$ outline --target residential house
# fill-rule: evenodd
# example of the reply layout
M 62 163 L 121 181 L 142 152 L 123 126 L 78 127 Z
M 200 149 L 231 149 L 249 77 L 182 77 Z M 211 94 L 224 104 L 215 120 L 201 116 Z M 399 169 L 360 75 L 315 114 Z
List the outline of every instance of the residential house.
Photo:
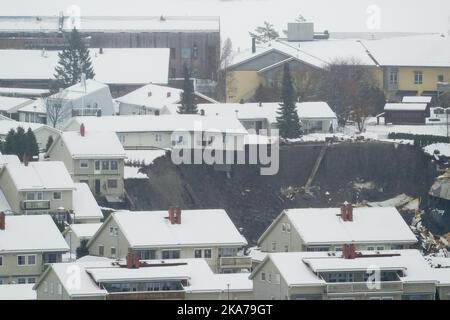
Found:
M 430 117 L 430 106 L 425 103 L 387 103 L 384 108 L 384 112 L 385 124 L 393 124 L 416 125 L 424 125 L 426 122 L 426 118 Z
M 38 123 L 33 123 L 14 121 L 0 121 L 0 140 L 5 140 L 6 136 L 11 129 L 15 130 L 19 127 L 22 127 L 26 132 L 30 128 L 34 132 L 37 142 L 39 150 L 45 150 L 48 139 L 51 135 L 55 139 L 59 135 L 60 131 L 44 124 Z
M 247 132 L 238 120 L 234 117 L 212 117 L 196 115 L 174 114 L 157 116 L 151 115 L 114 116 L 96 117 L 76 117 L 69 121 L 64 130 L 69 131 L 78 130 L 83 123 L 87 131 L 108 132 L 115 132 L 119 139 L 125 149 L 164 149 L 176 147 L 197 148 L 202 148 L 206 146 L 214 145 L 217 149 L 222 148 L 236 150 L 242 150 L 244 143 L 244 138 Z M 219 135 L 223 138 L 215 140 L 214 137 Z
M 46 124 L 47 122 L 47 112 L 45 100 L 41 98 L 42 99 L 33 100 L 28 104 L 24 106 L 17 110 L 17 115 L 18 121 L 23 122 L 28 122 Z
M 99 206 L 94 196 L 89 187 L 86 183 L 74 183 L 75 187 L 73 194 L 73 200 L 71 216 L 71 221 L 77 224 L 85 224 L 100 223 L 104 217 L 102 211 Z
M 71 131 L 63 132 L 57 137 L 47 153 L 48 157 L 52 160 L 56 160 L 63 161 L 74 181 L 87 184 L 95 195 L 106 197 L 108 201 L 112 202 L 123 201 L 124 195 L 124 160 L 126 157 L 124 150 L 117 136 L 112 132 L 106 132 L 86 131 L 83 123 L 77 131 Z M 85 119 L 93 118 L 98 119 L 97 117 L 85 117 Z
M 164 299 L 207 300 L 248 300 L 253 298 L 252 281 L 248 279 L 250 273 L 224 274 L 214 274 L 206 262 L 200 259 L 158 260 L 141 260 L 136 256 L 130 253 L 125 260 L 97 259 L 93 260 L 89 257 L 84 257 L 73 263 L 60 263 L 52 264 L 35 285 L 38 300 L 159 300 Z M 80 271 L 80 287 L 70 286 L 67 280 L 74 268 Z
M 181 95 L 184 90 L 152 84 L 148 84 L 121 97 L 115 99 L 119 106 L 119 114 L 124 115 L 169 114 L 176 112 L 177 108 L 177 105 L 181 103 Z M 197 103 L 216 103 L 218 102 L 200 93 L 195 92 L 195 98 Z
M 69 248 L 51 217 L 47 215 L 26 215 L 18 216 L 6 215 L 0 212 L 0 285 L 12 283 L 21 284 L 30 283 L 34 283 L 44 270 L 47 263 L 52 263 L 61 262 L 62 254 L 68 252 Z
M 8 162 L 0 172 L 0 187 L 14 214 L 23 214 L 32 215 L 49 213 L 62 220 L 69 219 L 68 215 L 73 209 L 72 203 L 75 186 L 63 162 L 57 161 L 29 162 L 19 163 L 18 160 Z
M 31 103 L 32 101 L 31 99 L 23 98 L 12 97 L 8 97 L 0 96 L 0 114 L 6 116 L 15 120 L 19 120 L 17 114 L 17 110 Z
M 91 79 L 84 80 L 51 96 L 46 99 L 46 103 L 49 107 L 47 118 L 47 123 L 52 124 L 53 120 L 57 122 L 56 125 L 61 128 L 71 117 L 80 116 L 90 116 L 113 115 L 115 114 L 113 104 L 112 97 L 108 86 L 104 84 Z M 56 116 L 54 109 L 51 105 L 62 106 L 62 111 Z
M 354 244 L 356 249 L 374 251 L 409 248 L 417 244 L 417 239 L 395 207 L 359 208 L 353 208 L 349 203 L 339 208 L 297 209 L 286 209 L 275 219 L 258 240 L 258 245 L 263 252 L 286 252 L 309 251 L 341 251 L 344 244 L 349 243 Z
M 73 254 L 76 254 L 76 250 L 81 244 L 82 240 L 89 241 L 98 230 L 101 227 L 102 223 L 78 223 L 76 224 L 71 224 L 64 230 L 63 235 L 66 241 L 70 248 L 70 252 Z
M 206 260 L 215 273 L 221 273 L 238 272 L 242 269 L 251 267 L 251 258 L 240 255 L 242 247 L 247 246 L 247 242 L 234 225 L 225 210 L 181 210 L 177 208 L 171 208 L 167 211 L 145 211 L 139 212 L 121 211 L 110 214 L 101 227 L 88 243 L 89 251 L 91 255 L 115 258 L 124 258 L 130 249 L 134 251 L 144 260 L 165 259 L 176 259 L 197 258 Z
M 434 300 L 436 296 L 437 277 L 432 269 L 418 250 L 358 251 L 350 243 L 343 252 L 295 252 L 269 253 L 260 265 L 254 269 L 250 277 L 253 281 L 255 299 L 260 300 L 268 299 L 283 300 Z
M 170 49 L 166 48 L 114 48 L 106 49 L 90 47 L 90 57 L 95 74 L 94 80 L 108 85 L 113 97 L 121 96 L 129 92 L 149 83 L 162 84 L 168 84 Z M 34 89 L 49 88 L 54 81 L 54 72 L 58 62 L 58 51 L 45 51 L 40 46 L 39 50 L 26 49 L 18 50 L 0 50 L 1 59 L 0 64 L 0 81 L 3 86 L 19 87 L 24 86 Z M 18 64 L 22 67 L 17 68 Z
M 436 34 L 415 35 L 378 39 L 334 39 L 328 36 L 318 36 L 311 27 L 311 23 L 294 23 L 288 29 L 286 38 L 280 38 L 270 42 L 261 47 L 252 46 L 252 50 L 242 51 L 233 58 L 233 62 L 227 67 L 227 75 L 230 84 L 227 88 L 227 102 L 251 101 L 254 97 L 256 91 L 261 85 L 267 88 L 279 88 L 284 64 L 289 64 L 295 83 L 302 84 L 306 87 L 312 84 L 315 78 L 321 74 L 329 65 L 343 60 L 352 61 L 365 67 L 372 73 L 378 84 L 385 92 L 388 99 L 398 101 L 404 96 L 418 95 L 437 96 L 439 83 L 450 82 L 450 64 L 447 57 L 450 53 L 450 49 L 448 45 L 448 36 Z
M 237 103 L 199 104 L 198 108 L 208 116 L 220 116 L 236 117 L 247 130 L 252 130 L 258 134 L 262 133 L 271 136 L 271 130 L 277 128 L 277 122 L 278 112 L 280 108 L 280 103 L 265 103 Z M 337 116 L 326 102 L 302 102 L 296 104 L 297 112 L 303 129 L 306 134 L 311 133 L 331 133 L 337 126 Z

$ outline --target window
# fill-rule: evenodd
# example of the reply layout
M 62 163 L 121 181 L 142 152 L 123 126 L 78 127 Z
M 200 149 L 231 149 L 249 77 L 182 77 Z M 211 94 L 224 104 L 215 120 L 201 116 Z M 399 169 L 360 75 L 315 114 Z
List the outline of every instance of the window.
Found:
M 291 229 L 291 225 L 288 223 L 286 223 L 286 232 L 290 233 Z
M 57 253 L 47 253 L 43 255 L 44 263 L 56 263 L 60 261 L 59 257 Z
M 284 247 L 284 251 L 287 252 L 289 252 L 289 245 L 285 245 Z
M 414 84 L 422 84 L 423 82 L 423 72 L 421 71 L 415 71 L 414 74 Z
M 268 282 L 271 283 L 272 281 L 272 274 L 270 273 L 268 273 Z
M 100 161 L 97 160 L 94 162 L 95 170 L 101 170 L 100 167 Z
M 30 265 L 35 265 L 36 263 L 36 256 L 34 255 L 29 255 L 27 258 L 27 264 Z
M 375 250 L 374 247 L 367 247 L 367 250 L 371 251 Z
M 50 283 L 50 294 L 53 294 L 54 292 L 54 288 L 53 283 Z
M 438 75 L 438 80 L 436 81 L 440 82 L 444 82 L 444 76 L 442 75 Z
M 89 168 L 89 161 L 87 160 L 80 160 L 80 168 Z
M 272 251 L 276 251 L 277 247 L 277 246 L 276 242 L 272 242 Z
M 211 249 L 205 249 L 204 252 L 204 258 L 211 258 L 212 254 Z
M 26 200 L 28 201 L 39 200 L 43 200 L 43 193 L 41 192 L 27 192 L 26 195 Z
M 109 161 L 102 161 L 102 170 L 109 170 Z
M 53 200 L 60 200 L 62 199 L 62 195 L 61 192 L 53 192 Z
M 104 247 L 105 246 L 102 245 L 98 246 L 99 257 L 100 256 L 104 256 Z
M 111 247 L 110 252 L 110 256 L 113 258 L 117 257 L 116 256 L 116 249 L 115 247 Z
M 375 249 L 380 250 L 382 250 L 380 251 L 385 250 L 385 247 L 383 246 L 379 246 Z
M 155 137 L 155 141 L 159 142 L 162 141 L 162 137 L 161 134 L 156 134 Z
M 392 85 L 397 85 L 398 83 L 398 79 L 399 75 L 398 70 L 391 70 L 389 74 L 389 84 Z
M 118 161 L 111 161 L 110 166 L 111 166 L 111 170 L 115 171 L 118 170 Z
M 198 249 L 194 250 L 194 257 L 197 258 L 201 258 L 202 256 L 202 251 L 201 249 Z
M 172 59 L 176 59 L 176 48 L 170 48 L 170 58 Z
M 18 278 L 17 280 L 18 284 L 26 284 L 26 278 Z
M 27 264 L 26 263 L 26 256 L 22 255 L 18 255 L 20 256 L 17 256 L 17 263 L 19 266 Z
M 48 282 L 46 281 L 43 282 L 44 289 L 44 293 L 47 293 L 48 291 Z
M 261 272 L 261 281 L 265 281 L 266 279 L 266 277 L 265 272 Z
M 284 223 L 282 223 L 282 232 L 286 232 L 286 224 Z
M 108 188 L 115 189 L 117 188 L 117 180 L 115 179 L 108 179 L 107 183 L 108 187 Z
M 0 267 L 3 266 L 3 256 L 0 256 Z
M 32 284 L 34 284 L 36 282 L 36 278 L 32 277 L 28 277 L 30 278 L 27 278 L 27 283 Z
M 162 259 L 179 259 L 180 257 L 180 251 L 178 250 L 165 250 L 163 251 L 162 252 Z

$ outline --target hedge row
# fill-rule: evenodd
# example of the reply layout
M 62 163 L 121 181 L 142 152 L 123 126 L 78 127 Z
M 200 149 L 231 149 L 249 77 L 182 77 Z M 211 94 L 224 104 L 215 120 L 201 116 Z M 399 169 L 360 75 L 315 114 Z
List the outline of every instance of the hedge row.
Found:
M 415 145 L 420 147 L 424 147 L 435 143 L 450 143 L 450 138 L 448 137 L 443 136 L 427 135 L 422 135 L 403 133 L 389 133 L 388 136 L 389 139 L 409 140 L 413 140 Z

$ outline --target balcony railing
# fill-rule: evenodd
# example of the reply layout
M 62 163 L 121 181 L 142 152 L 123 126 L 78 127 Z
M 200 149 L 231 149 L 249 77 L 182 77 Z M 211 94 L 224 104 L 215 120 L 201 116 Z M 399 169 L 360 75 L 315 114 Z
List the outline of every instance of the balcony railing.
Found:
M 26 200 L 21 202 L 21 209 L 24 210 L 49 210 L 50 208 L 50 201 L 48 200 Z
M 136 292 L 109 292 L 107 299 L 110 300 L 185 300 L 185 293 L 183 289 L 179 291 L 158 291 Z
M 97 108 L 76 108 L 72 109 L 72 115 L 73 117 L 80 116 L 101 116 L 101 109 Z
M 252 262 L 251 257 L 243 256 L 239 257 L 235 256 L 236 257 L 220 257 L 219 260 L 219 267 L 222 268 L 251 268 L 252 264 Z
M 350 283 L 352 282 L 340 283 L 327 283 L 327 293 L 338 293 L 361 292 L 386 292 L 399 291 L 403 291 L 403 283 L 399 281 L 387 281 L 385 282 L 373 283 L 369 284 L 365 282 L 358 282 Z

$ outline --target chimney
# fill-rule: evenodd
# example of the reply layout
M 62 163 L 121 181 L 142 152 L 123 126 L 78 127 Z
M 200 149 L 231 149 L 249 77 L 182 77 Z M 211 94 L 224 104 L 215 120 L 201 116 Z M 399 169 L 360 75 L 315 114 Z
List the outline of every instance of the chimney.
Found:
M 342 257 L 345 259 L 355 259 L 356 257 L 356 253 L 354 244 L 344 244 L 342 253 Z
M 346 205 L 347 217 L 347 221 L 353 221 L 353 207 L 351 203 L 349 203 Z
M 255 37 L 252 37 L 252 52 L 253 54 L 256 53 L 256 41 Z
M 6 216 L 4 212 L 0 212 L 0 230 L 5 230 L 5 220 Z
M 174 223 L 177 224 L 181 224 L 181 209 L 178 207 L 177 206 L 174 210 Z
M 83 138 L 85 135 L 85 127 L 83 122 L 80 126 L 80 134 Z
M 130 269 L 135 268 L 139 268 L 140 266 L 140 256 L 132 251 L 130 249 L 126 257 L 126 267 Z
M 168 211 L 169 215 L 169 217 L 168 218 L 171 224 L 175 224 L 175 209 L 174 207 L 170 207 Z
M 171 92 L 167 92 L 167 98 L 171 97 Z
M 103 48 L 101 48 L 103 47 L 99 48 L 99 54 L 103 54 Z
M 340 210 L 340 216 L 343 221 L 347 221 L 347 203 L 345 203 L 341 205 Z
M 25 152 L 22 157 L 22 163 L 25 165 L 23 166 L 28 166 L 29 160 L 28 156 Z

